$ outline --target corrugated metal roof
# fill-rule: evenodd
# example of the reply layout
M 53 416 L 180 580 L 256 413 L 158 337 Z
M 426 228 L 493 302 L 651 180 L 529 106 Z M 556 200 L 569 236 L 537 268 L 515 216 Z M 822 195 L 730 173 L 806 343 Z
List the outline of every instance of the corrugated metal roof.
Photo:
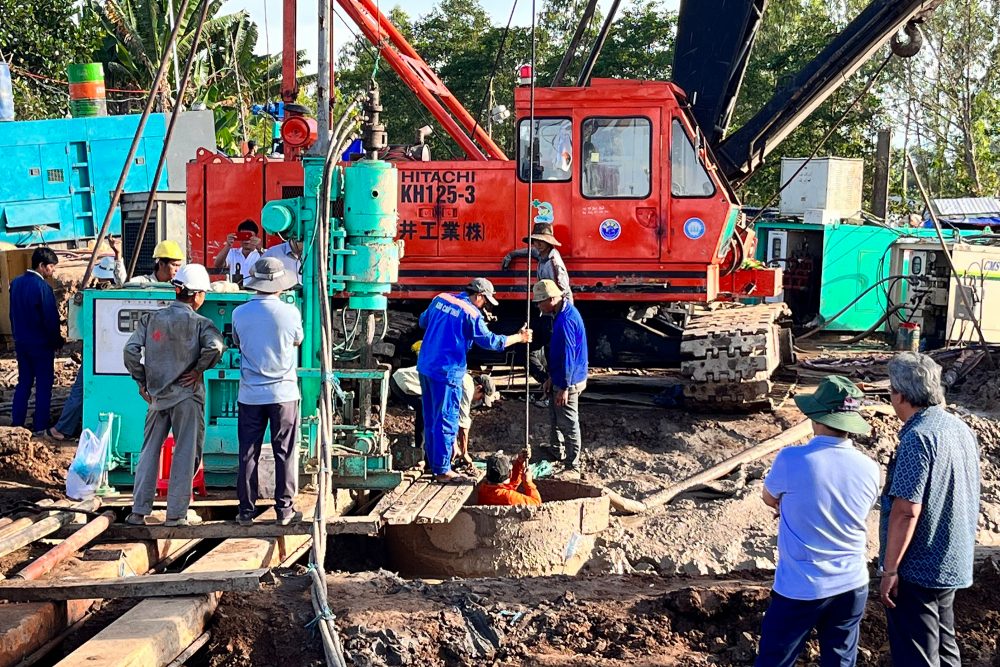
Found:
M 933 204 L 941 216 L 968 216 L 973 217 L 988 214 L 1000 214 L 1000 199 L 991 197 L 935 199 Z

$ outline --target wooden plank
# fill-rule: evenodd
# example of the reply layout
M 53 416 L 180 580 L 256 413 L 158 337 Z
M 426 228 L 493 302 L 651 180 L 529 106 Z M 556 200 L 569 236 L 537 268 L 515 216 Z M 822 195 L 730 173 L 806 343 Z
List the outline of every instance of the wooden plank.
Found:
M 312 534 L 312 521 L 307 521 L 281 526 L 272 521 L 261 521 L 247 527 L 240 526 L 234 521 L 205 521 L 199 525 L 167 527 L 162 524 L 153 524 L 142 526 L 135 526 L 119 523 L 111 525 L 101 536 L 102 541 L 161 539 L 200 539 L 265 538 Z M 328 520 L 328 534 L 342 533 L 373 534 L 377 531 L 381 523 L 377 517 L 365 516 L 363 517 L 336 517 Z M 79 529 L 79 525 L 70 525 L 62 528 L 53 534 L 54 538 L 66 538 Z
M 249 570 L 147 575 L 98 580 L 75 579 L 71 580 L 39 580 L 29 581 L 13 579 L 0 583 L 0 598 L 15 602 L 59 601 L 81 599 L 94 599 L 166 597 L 228 591 L 255 591 L 261 589 L 261 581 L 270 571 L 265 568 Z
M 368 515 L 338 517 L 327 522 L 327 534 L 334 534 L 377 535 L 383 524 L 381 517 L 376 515 Z
M 394 500 L 396 501 L 382 514 L 383 520 L 387 523 L 391 523 L 390 519 L 395 520 L 419 495 L 423 491 L 427 488 L 430 483 L 426 477 L 417 480 L 402 494 Z
M 470 490 L 474 486 L 470 484 L 466 486 L 452 485 L 447 485 L 430 501 L 422 508 L 414 519 L 414 522 L 419 524 L 428 523 L 434 523 L 433 519 L 452 498 L 455 495 L 463 495 L 463 501 L 470 496 Z
M 417 470 L 412 470 L 404 472 L 402 481 L 398 486 L 383 495 L 369 513 L 369 515 L 381 517 L 381 515 L 388 511 L 420 477 L 421 471 Z
M 412 488 L 403 498 L 398 506 L 389 512 L 383 517 L 388 525 L 395 525 L 410 524 L 419 512 L 445 485 L 430 480 L 430 482 L 423 482 L 419 489 L 414 493 Z M 414 488 L 422 483 L 418 481 Z
M 454 487 L 458 489 L 465 489 L 466 493 L 455 493 L 451 497 L 431 520 L 430 523 L 450 523 L 476 490 L 476 485 L 467 485 L 469 486 Z M 477 484 L 482 480 L 486 472 L 477 468 L 475 477 Z
M 58 663 L 58 667 L 124 667 L 128 665 L 166 665 L 203 633 L 222 595 L 215 592 L 202 595 L 144 600 L 109 625 Z M 186 569 L 185 573 L 252 569 L 275 566 L 310 539 L 306 536 L 293 535 L 278 539 L 239 539 L 225 540 Z M 312 514 L 316 496 L 304 495 L 297 498 L 296 507 L 307 515 Z M 264 517 L 273 519 L 275 515 L 273 510 L 268 510 Z

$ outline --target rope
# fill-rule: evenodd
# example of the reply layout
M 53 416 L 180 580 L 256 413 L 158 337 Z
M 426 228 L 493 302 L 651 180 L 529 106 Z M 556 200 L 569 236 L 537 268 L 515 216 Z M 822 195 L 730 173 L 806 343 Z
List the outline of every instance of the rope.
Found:
M 529 242 L 529 251 L 527 255 L 526 272 L 526 325 L 530 325 L 532 312 L 532 285 L 531 281 L 532 261 L 530 239 L 532 228 L 532 201 L 534 201 L 534 170 L 533 166 L 535 145 L 535 77 L 536 55 L 536 0 L 531 0 L 532 14 L 530 33 L 530 62 L 531 70 L 529 116 L 529 161 L 527 223 Z M 525 343 L 526 354 L 525 373 L 525 419 L 524 448 L 528 453 L 527 459 L 531 458 L 530 433 L 530 373 L 531 343 Z
M 62 80 L 46 76 L 32 73 L 23 69 L 11 64 L 9 66 L 11 70 L 33 79 L 69 86 L 69 81 Z M 134 89 L 105 88 L 106 92 L 135 93 L 144 94 L 148 94 L 150 90 Z

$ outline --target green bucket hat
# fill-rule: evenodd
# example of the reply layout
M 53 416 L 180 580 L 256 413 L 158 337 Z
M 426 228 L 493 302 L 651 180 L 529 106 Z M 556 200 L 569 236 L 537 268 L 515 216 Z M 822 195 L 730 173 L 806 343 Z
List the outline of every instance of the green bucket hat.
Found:
M 853 434 L 867 435 L 870 431 L 870 426 L 860 414 L 861 405 L 864 394 L 855 384 L 845 377 L 833 375 L 823 379 L 814 394 L 794 396 L 794 400 L 796 405 L 809 419 L 834 429 Z

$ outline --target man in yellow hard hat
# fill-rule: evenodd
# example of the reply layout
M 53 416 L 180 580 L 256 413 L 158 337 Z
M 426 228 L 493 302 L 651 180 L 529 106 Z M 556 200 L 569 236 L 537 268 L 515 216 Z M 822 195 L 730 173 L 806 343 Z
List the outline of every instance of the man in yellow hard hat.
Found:
M 147 275 L 133 277 L 129 284 L 148 285 L 146 284 L 165 283 L 170 284 L 185 260 L 185 256 L 179 244 L 172 240 L 165 240 L 158 243 L 154 249 L 153 256 L 155 263 L 153 272 Z

